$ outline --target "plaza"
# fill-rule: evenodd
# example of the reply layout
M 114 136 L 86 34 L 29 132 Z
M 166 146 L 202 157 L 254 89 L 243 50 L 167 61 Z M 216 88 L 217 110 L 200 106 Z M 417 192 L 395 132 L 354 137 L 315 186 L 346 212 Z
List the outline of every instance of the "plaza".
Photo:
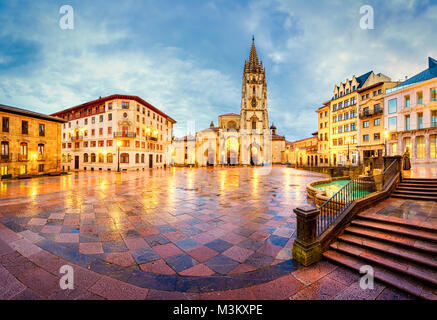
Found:
M 308 203 L 305 187 L 308 182 L 325 177 L 324 175 L 277 166 L 271 168 L 270 172 L 258 167 L 238 168 L 176 168 L 123 173 L 105 172 L 74 173 L 70 175 L 21 181 L 2 182 L 0 205 L 0 279 L 7 282 L 1 299 L 16 299 L 215 299 L 332 299 L 336 297 L 343 299 L 407 298 L 407 296 L 378 283 L 376 291 L 364 293 L 358 286 L 358 274 L 324 260 L 310 267 L 303 267 L 291 258 L 291 250 L 296 233 L 296 217 L 291 209 Z M 75 290 L 61 290 L 59 286 L 59 268 L 63 265 L 72 265 L 75 273 Z

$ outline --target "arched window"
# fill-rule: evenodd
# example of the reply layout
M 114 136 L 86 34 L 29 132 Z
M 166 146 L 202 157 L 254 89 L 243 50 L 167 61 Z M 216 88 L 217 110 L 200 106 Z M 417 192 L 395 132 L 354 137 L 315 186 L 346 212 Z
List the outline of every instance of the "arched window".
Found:
M 120 162 L 123 163 L 129 163 L 129 154 L 127 153 L 123 153 L 121 154 L 120 155 Z
M 1 144 L 1 156 L 2 160 L 7 160 L 9 157 L 9 142 L 7 141 L 2 141 Z
M 91 162 L 94 163 L 96 162 L 96 157 L 95 153 L 92 153 L 91 156 Z
M 62 154 L 62 162 L 66 162 L 66 155 L 64 154 Z
M 87 153 L 84 153 L 83 158 L 83 162 L 87 163 L 89 159 L 89 157 Z
M 141 163 L 145 163 L 145 154 L 142 154 L 141 157 Z
M 256 121 L 253 121 L 252 124 L 252 129 L 255 130 L 256 130 L 257 125 Z
M 107 156 L 107 163 L 113 163 L 113 154 L 112 153 L 108 153 Z
M 23 142 L 21 143 L 20 144 L 20 155 L 21 159 L 26 160 L 27 160 L 28 151 L 28 147 L 27 143 Z
M 140 155 L 137 153 L 135 156 L 135 163 L 139 163 Z
M 104 154 L 103 153 L 99 153 L 98 159 L 99 161 L 99 163 L 104 163 Z

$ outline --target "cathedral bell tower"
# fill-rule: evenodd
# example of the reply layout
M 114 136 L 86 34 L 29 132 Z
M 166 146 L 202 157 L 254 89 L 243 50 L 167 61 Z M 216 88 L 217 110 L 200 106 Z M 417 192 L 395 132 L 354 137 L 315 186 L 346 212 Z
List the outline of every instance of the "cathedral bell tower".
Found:
M 240 128 L 247 132 L 261 134 L 264 130 L 268 130 L 267 91 L 267 87 L 265 75 L 265 70 L 261 61 L 258 60 L 254 39 L 252 37 L 252 46 L 250 52 L 249 60 L 245 62 L 242 85 L 242 94 L 240 120 Z

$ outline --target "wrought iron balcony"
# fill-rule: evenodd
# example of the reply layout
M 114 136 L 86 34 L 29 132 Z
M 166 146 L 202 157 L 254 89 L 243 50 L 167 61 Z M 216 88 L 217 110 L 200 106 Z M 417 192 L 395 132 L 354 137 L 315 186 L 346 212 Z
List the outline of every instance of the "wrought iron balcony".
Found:
M 77 141 L 82 141 L 83 139 L 83 135 L 80 135 L 78 136 L 75 135 L 70 138 L 70 139 L 72 142 Z
M 17 161 L 18 160 L 20 162 L 24 162 L 29 161 L 28 155 L 26 154 L 19 154 L 18 157 Z
M 158 138 L 156 137 L 151 136 L 147 136 L 146 139 L 147 140 L 154 141 L 158 141 Z
M 114 138 L 136 138 L 136 132 L 114 132 L 113 135 Z
M 362 111 L 360 114 L 360 119 L 364 119 L 363 118 L 375 116 L 383 113 L 383 110 L 381 109 L 377 109 L 373 111 Z
M 0 162 L 8 162 L 12 161 L 12 154 L 10 153 L 8 154 L 2 154 L 0 157 Z

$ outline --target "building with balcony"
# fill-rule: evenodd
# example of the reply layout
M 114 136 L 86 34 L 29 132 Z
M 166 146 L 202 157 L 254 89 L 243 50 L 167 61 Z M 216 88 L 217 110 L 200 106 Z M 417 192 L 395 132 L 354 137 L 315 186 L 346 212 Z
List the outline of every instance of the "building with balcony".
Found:
M 356 165 L 360 164 L 360 154 L 358 149 L 361 130 L 358 116 L 360 96 L 359 90 L 373 85 L 380 82 L 390 82 L 390 78 L 380 73 L 376 74 L 372 71 L 357 77 L 353 76 L 351 80 L 348 79 L 343 83 L 334 87 L 334 94 L 330 102 L 331 118 L 330 150 L 331 160 L 331 165 L 335 166 Z
M 330 101 L 323 103 L 323 106 L 316 110 L 316 112 L 318 115 L 318 149 L 319 157 L 318 166 L 330 166 L 330 142 L 331 122 L 331 118 Z
M 59 118 L 46 115 L 31 111 L 4 105 L 0 105 L 0 118 L 1 122 L 0 135 L 1 151 L 0 164 L 1 178 L 12 177 L 23 175 L 38 175 L 61 171 L 61 126 L 65 121 Z
M 387 90 L 384 99 L 384 104 L 385 114 L 384 119 L 386 128 L 388 132 L 387 136 L 388 142 L 388 154 L 393 155 L 402 155 L 408 149 L 411 159 L 411 164 L 437 164 L 437 158 L 437 60 L 430 57 L 428 63 L 429 68 L 392 88 Z
M 384 97 L 385 91 L 399 84 L 399 82 L 381 81 L 369 86 L 364 87 L 358 91 L 360 97 L 359 102 L 359 118 L 360 134 L 358 138 L 358 146 L 359 156 L 362 162 L 366 165 L 368 165 L 370 158 L 377 158 L 376 161 L 382 165 L 385 144 L 384 113 Z
M 177 122 L 149 103 L 137 96 L 115 94 L 110 96 L 87 102 L 56 113 L 52 116 L 62 117 L 66 122 L 62 128 L 62 170 L 74 170 L 109 171 L 144 170 L 148 168 L 161 168 L 167 166 L 171 161 L 170 149 L 173 133 L 173 125 Z

